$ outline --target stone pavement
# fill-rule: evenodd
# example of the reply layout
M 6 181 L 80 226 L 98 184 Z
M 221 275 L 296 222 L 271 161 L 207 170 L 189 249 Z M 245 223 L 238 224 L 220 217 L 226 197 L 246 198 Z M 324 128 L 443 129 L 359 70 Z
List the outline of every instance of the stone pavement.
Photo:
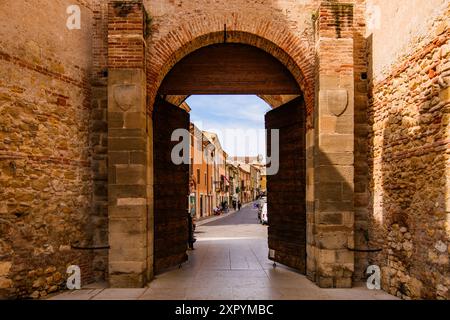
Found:
M 108 300 L 112 299 L 175 300 L 191 299 L 196 300 L 216 299 L 237 300 L 250 300 L 254 299 L 271 300 L 283 299 L 288 300 L 303 300 L 322 299 L 351 300 L 398 299 L 382 291 L 369 290 L 362 284 L 357 284 L 351 289 L 321 289 L 311 282 L 303 275 L 282 265 L 278 265 L 274 268 L 272 262 L 267 257 L 268 253 L 267 244 L 267 227 L 257 224 L 257 211 L 250 206 L 243 207 L 241 211 L 205 223 L 197 227 L 195 250 L 189 252 L 189 261 L 184 264 L 181 269 L 175 269 L 157 276 L 146 288 L 138 289 L 114 289 L 108 288 L 88 289 L 72 292 L 66 292 L 55 296 L 50 299 L 77 299 Z

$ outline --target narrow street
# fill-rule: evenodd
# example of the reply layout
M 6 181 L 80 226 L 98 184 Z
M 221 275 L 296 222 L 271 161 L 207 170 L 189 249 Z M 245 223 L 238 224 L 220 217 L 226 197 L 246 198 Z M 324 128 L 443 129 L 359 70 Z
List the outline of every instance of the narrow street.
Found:
M 271 300 L 287 300 L 332 299 L 345 300 L 362 299 L 366 300 L 379 299 L 396 299 L 382 291 L 368 290 L 364 284 L 357 284 L 351 289 L 321 289 L 311 282 L 303 275 L 291 269 L 278 264 L 275 269 L 272 262 L 267 258 L 267 227 L 260 225 L 257 221 L 257 210 L 250 204 L 235 213 L 231 213 L 227 216 L 215 217 L 197 224 L 195 250 L 189 252 L 189 261 L 182 265 L 180 269 L 171 270 L 159 275 L 144 289 L 108 289 L 94 288 L 60 294 L 51 299 L 81 299 L 104 300 L 114 299 L 173 300 L 219 300 L 250 300 L 254 299 Z

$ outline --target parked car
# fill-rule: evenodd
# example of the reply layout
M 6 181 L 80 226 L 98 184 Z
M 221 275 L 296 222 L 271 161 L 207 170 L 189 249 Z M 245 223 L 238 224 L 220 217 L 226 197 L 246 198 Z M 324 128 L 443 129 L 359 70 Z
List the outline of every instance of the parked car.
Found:
M 258 220 L 261 224 L 261 217 L 262 209 L 265 203 L 267 203 L 267 197 L 261 197 L 258 201 Z
M 264 225 L 268 225 L 268 220 L 267 207 L 267 203 L 264 203 L 262 207 L 261 216 L 261 223 Z

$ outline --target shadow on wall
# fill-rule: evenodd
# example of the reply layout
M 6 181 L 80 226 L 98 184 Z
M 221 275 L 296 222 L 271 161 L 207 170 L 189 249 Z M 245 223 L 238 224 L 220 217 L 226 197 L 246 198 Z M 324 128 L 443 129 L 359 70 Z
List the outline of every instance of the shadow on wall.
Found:
M 446 229 L 447 215 L 445 204 L 446 190 L 447 145 L 445 138 L 445 131 L 448 125 L 448 102 L 444 103 L 439 97 L 445 88 L 438 84 L 439 75 L 439 63 L 433 67 L 427 67 L 432 64 L 433 50 L 420 61 L 411 61 L 406 69 L 391 79 L 371 87 L 373 100 L 371 104 L 370 121 L 372 125 L 371 139 L 372 161 L 371 193 L 373 209 L 370 224 L 370 246 L 383 248 L 382 252 L 376 254 L 370 259 L 372 264 L 380 265 L 382 272 L 382 286 L 385 291 L 401 298 L 448 299 L 449 263 L 448 253 L 449 235 Z
M 314 167 L 315 183 L 315 209 L 312 226 L 313 237 L 307 240 L 318 252 L 308 266 L 308 276 L 311 280 L 315 279 L 320 287 L 350 287 L 355 277 L 355 260 L 354 199 L 354 186 L 353 181 L 354 173 L 353 166 L 354 156 L 352 152 L 331 154 L 323 152 L 317 147 L 314 159 L 321 164 Z M 311 266 L 315 266 L 316 274 L 312 273 Z M 337 148 L 343 149 L 338 143 Z M 328 281 L 333 281 L 331 286 Z M 312 258 L 309 253 L 308 259 Z
M 355 248 L 360 250 L 354 252 L 355 258 L 355 266 L 354 281 L 364 281 L 367 277 L 366 270 L 369 265 L 368 260 L 373 253 L 370 252 L 368 241 L 368 225 L 369 189 L 368 191 L 369 179 L 368 146 L 367 142 L 369 130 L 367 111 L 368 107 L 368 67 L 367 44 L 371 40 L 366 38 L 365 33 L 366 29 L 365 12 L 366 8 L 365 4 L 354 3 L 354 16 L 357 21 L 354 25 L 353 38 L 354 84 L 355 103 L 354 110 L 354 219 L 355 226 L 354 229 Z

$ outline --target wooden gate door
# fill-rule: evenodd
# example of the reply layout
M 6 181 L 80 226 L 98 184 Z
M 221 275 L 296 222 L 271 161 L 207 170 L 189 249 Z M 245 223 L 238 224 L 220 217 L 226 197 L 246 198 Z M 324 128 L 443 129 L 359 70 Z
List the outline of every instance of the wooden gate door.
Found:
M 306 270 L 306 161 L 305 138 L 305 107 L 303 98 L 299 97 L 267 113 L 265 117 L 266 129 L 279 129 L 279 169 L 276 174 L 267 176 L 267 187 L 268 215 L 269 227 L 268 231 L 269 259 L 296 269 L 305 274 Z M 271 156 L 271 148 L 270 131 L 268 131 L 267 147 L 269 156 Z

